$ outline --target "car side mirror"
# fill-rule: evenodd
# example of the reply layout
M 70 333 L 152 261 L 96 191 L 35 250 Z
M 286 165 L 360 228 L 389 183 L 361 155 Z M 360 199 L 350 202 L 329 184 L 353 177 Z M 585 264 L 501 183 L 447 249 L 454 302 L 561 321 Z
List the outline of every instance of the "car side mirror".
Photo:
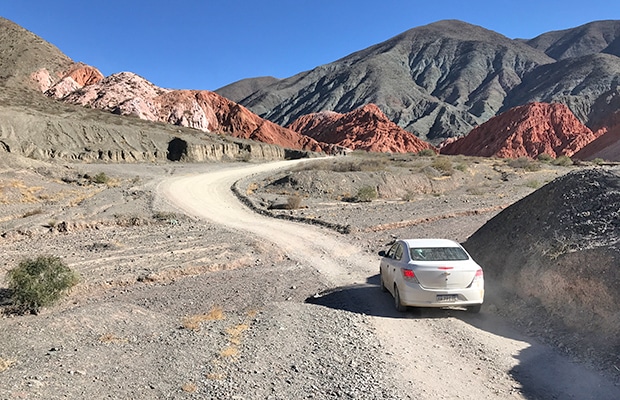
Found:
M 378 252 L 378 255 L 382 257 L 386 257 L 386 253 L 385 250 L 382 250 Z

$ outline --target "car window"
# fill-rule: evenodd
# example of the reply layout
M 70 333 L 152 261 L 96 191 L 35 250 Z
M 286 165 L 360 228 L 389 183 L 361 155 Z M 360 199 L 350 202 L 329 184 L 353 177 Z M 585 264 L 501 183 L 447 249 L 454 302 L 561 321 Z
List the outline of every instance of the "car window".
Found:
M 465 260 L 469 259 L 467 253 L 462 249 L 458 247 L 447 247 L 445 248 L 412 248 L 410 252 L 412 260 L 417 261 L 452 261 Z
M 395 244 L 388 250 L 387 255 L 387 257 L 393 259 L 394 257 L 395 252 L 398 245 L 399 244 Z
M 403 246 L 400 244 L 398 244 L 396 249 L 395 251 L 394 258 L 397 260 L 401 260 L 403 255 Z

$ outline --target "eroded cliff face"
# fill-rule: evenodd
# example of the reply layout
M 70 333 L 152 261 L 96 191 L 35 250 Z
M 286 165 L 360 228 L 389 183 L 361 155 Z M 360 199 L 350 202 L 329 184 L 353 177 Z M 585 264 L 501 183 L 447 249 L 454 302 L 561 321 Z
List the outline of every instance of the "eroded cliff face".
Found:
M 287 127 L 293 130 L 313 138 L 320 142 L 328 143 L 354 150 L 356 149 L 377 152 L 390 152 L 399 153 L 418 152 L 425 149 L 436 149 L 429 143 L 424 141 L 390 121 L 380 109 L 375 104 L 368 104 L 351 112 L 343 114 L 334 112 L 323 112 L 305 115 L 299 118 Z
M 197 129 L 204 132 L 224 133 L 238 138 L 254 140 L 287 148 L 320 152 L 324 150 L 321 144 L 315 140 L 261 118 L 244 107 L 210 91 L 198 90 L 171 90 L 158 87 L 145 79 L 133 73 L 123 72 L 101 79 L 95 68 L 85 66 L 71 72 L 44 93 L 49 96 L 68 103 L 109 111 L 116 114 L 137 117 L 141 119 Z
M 525 157 L 534 158 L 543 153 L 556 157 L 563 155 L 571 156 L 599 136 L 601 132 L 593 132 L 576 118 L 567 106 L 557 103 L 550 104 L 544 103 L 531 103 L 513 108 L 477 127 L 466 136 L 443 144 L 439 147 L 442 154 L 459 154 L 473 156 L 512 158 Z
M 0 144 L 0 155 L 9 154 L 41 160 L 53 159 L 80 162 L 132 162 L 177 161 L 199 162 L 204 161 L 273 160 L 308 155 L 303 150 L 293 151 L 280 146 L 237 138 L 227 135 L 200 132 L 195 130 L 163 123 L 155 123 L 137 118 L 124 117 L 99 110 L 67 104 L 43 97 L 40 93 L 32 92 L 25 93 L 19 89 L 5 90 L 0 91 Z

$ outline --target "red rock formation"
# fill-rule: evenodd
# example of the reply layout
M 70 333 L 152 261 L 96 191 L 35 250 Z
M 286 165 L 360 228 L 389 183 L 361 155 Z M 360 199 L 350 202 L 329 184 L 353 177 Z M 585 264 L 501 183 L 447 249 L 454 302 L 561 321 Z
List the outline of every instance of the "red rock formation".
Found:
M 557 157 L 561 155 L 571 156 L 597 137 L 598 133 L 594 133 L 579 121 L 565 105 L 557 103 L 552 104 L 542 103 L 531 103 L 513 108 L 489 120 L 471 131 L 468 135 L 450 143 L 443 144 L 440 149 L 441 154 L 458 154 L 476 156 L 512 158 L 525 157 L 535 158 L 540 154 L 545 153 L 553 157 Z
M 105 78 L 97 68 L 80 63 L 76 63 L 66 72 L 58 82 L 45 88 L 44 92 L 50 97 L 60 99 L 77 90 L 82 88 L 87 85 L 91 85 L 99 82 Z M 40 73 L 38 76 L 42 76 Z M 43 85 L 41 87 L 43 90 Z
M 99 82 L 104 79 L 103 75 L 97 68 L 81 63 L 76 63 L 71 69 L 66 76 L 72 78 L 78 85 L 82 87 L 94 84 Z
M 330 146 L 323 146 L 315 140 L 261 118 L 244 107 L 210 91 L 186 90 L 170 90 L 157 87 L 142 77 L 129 72 L 121 72 L 91 84 L 60 97 L 63 101 L 110 111 L 122 115 L 132 115 L 143 119 L 168 123 L 197 129 L 207 132 L 216 132 L 229 134 L 236 137 L 260 141 L 288 148 L 318 151 L 330 150 Z M 46 94 L 56 97 L 57 93 L 49 89 Z M 88 75 L 77 73 L 78 80 L 82 76 L 88 80 Z M 70 75 L 66 81 L 77 82 Z
M 418 152 L 425 149 L 436 149 L 430 144 L 420 139 L 413 134 L 403 129 L 388 119 L 382 111 L 374 104 L 369 104 L 345 114 L 327 111 L 305 115 L 292 122 L 288 127 L 293 130 L 322 142 L 333 144 L 351 149 L 357 149 L 376 152 L 392 152 L 397 153 Z

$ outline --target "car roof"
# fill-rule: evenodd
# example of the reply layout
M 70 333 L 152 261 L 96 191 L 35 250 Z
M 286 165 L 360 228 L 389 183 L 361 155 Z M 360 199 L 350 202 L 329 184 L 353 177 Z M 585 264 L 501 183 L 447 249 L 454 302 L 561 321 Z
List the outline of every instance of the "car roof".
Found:
M 462 247 L 458 243 L 452 240 L 447 239 L 431 238 L 422 238 L 420 239 L 402 239 L 402 241 L 406 243 L 410 248 L 422 247 Z

